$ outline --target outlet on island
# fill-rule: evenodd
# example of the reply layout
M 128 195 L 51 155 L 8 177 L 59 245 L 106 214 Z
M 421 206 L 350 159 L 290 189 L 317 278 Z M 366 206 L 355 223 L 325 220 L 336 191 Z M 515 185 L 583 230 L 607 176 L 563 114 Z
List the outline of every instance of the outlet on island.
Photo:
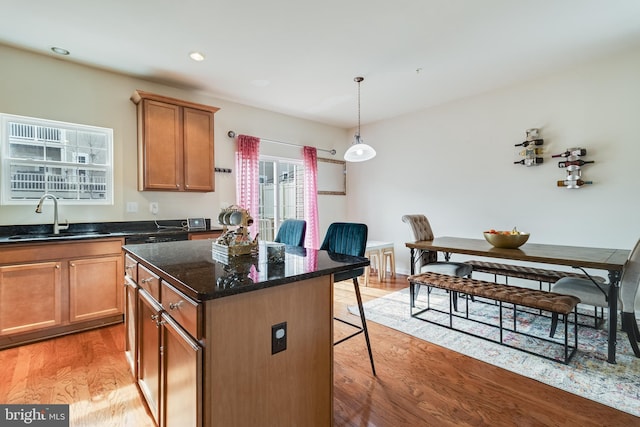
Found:
M 283 322 L 272 326 L 271 336 L 272 340 L 272 355 L 282 351 L 286 350 L 287 346 L 287 323 Z
M 150 202 L 149 205 L 149 210 L 151 214 L 156 215 L 158 214 L 158 202 Z

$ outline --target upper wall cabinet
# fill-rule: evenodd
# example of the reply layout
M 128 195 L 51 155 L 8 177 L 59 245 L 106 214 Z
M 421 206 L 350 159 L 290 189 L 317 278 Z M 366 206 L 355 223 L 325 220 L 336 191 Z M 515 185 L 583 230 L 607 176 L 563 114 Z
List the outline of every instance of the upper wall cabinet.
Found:
M 138 136 L 138 190 L 183 191 L 214 192 L 214 115 L 220 108 L 193 103 L 137 90 L 130 98 L 137 106 Z

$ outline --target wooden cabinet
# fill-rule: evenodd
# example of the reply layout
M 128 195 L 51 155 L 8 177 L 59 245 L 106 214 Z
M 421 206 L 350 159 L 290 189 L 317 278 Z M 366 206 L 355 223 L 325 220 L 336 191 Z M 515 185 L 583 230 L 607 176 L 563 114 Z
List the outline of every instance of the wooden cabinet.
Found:
M 138 335 L 137 339 L 138 355 L 138 365 L 137 382 L 157 425 L 160 425 L 161 403 L 160 361 L 162 348 L 160 342 L 161 337 L 160 332 L 160 317 L 162 308 L 145 290 L 139 290 L 138 295 Z
M 125 255 L 125 270 L 124 295 L 124 310 L 125 340 L 124 345 L 126 358 L 133 376 L 137 379 L 137 347 L 136 338 L 137 316 L 137 310 L 138 288 L 136 284 L 138 264 L 135 260 L 128 255 Z
M 76 259 L 69 261 L 69 308 L 70 322 L 77 322 L 119 314 L 123 313 L 122 282 L 122 255 L 115 255 L 111 256 L 104 256 L 96 258 Z
M 34 331 L 60 325 L 62 321 L 62 313 L 61 309 L 62 301 L 61 266 L 60 262 L 42 262 L 0 267 L 0 336 Z
M 214 192 L 214 115 L 218 108 L 148 93 L 137 90 L 130 98 L 137 106 L 138 130 L 138 190 L 184 191 Z
M 162 305 L 145 290 L 139 287 L 137 310 L 137 382 L 157 425 L 161 427 L 202 427 L 202 394 L 203 380 L 202 376 L 203 350 L 200 344 L 190 333 L 197 334 L 198 318 L 201 312 L 200 305 L 191 300 L 169 285 L 162 282 Z
M 197 240 L 216 239 L 222 235 L 224 231 L 220 230 L 216 230 L 216 231 L 205 232 L 191 233 L 188 234 L 188 239 L 191 240 Z
M 83 241 L 13 244 L 0 247 L 0 317 L 0 349 L 90 328 L 121 322 L 123 309 L 123 279 L 124 273 L 121 249 L 123 238 L 107 238 Z
M 170 427 L 202 427 L 202 389 L 203 383 L 202 372 L 203 348 L 174 321 L 172 317 L 165 313 L 161 316 L 163 320 L 162 329 L 162 347 L 163 397 L 164 401 L 163 418 L 163 426 Z

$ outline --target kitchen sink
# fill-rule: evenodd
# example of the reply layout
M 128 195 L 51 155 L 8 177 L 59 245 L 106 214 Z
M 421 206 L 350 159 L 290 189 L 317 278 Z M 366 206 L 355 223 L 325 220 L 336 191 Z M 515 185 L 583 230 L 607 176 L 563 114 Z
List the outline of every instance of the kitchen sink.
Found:
M 109 235 L 109 232 L 89 231 L 80 231 L 76 232 L 62 232 L 59 234 L 48 233 L 44 234 L 31 233 L 14 235 L 7 238 L 10 240 L 25 240 L 44 239 L 67 238 L 80 238 L 89 236 L 104 235 Z

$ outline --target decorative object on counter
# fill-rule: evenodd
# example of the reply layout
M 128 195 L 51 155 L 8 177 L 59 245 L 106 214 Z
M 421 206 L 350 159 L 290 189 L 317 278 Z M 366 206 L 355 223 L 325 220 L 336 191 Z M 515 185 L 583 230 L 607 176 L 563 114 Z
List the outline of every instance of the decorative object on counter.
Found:
M 215 172 L 224 173 L 232 173 L 232 169 L 228 168 L 221 168 L 215 167 Z
M 525 149 L 520 151 L 518 154 L 524 158 L 513 163 L 515 164 L 520 164 L 528 167 L 538 165 L 543 163 L 543 157 L 540 156 L 543 154 L 543 148 L 538 146 L 543 146 L 544 140 L 539 137 L 539 129 L 536 128 L 526 129 L 526 141 L 514 145 L 517 147 L 525 147 Z
M 574 147 L 558 154 L 552 155 L 552 158 L 566 158 L 563 160 L 558 162 L 558 167 L 566 169 L 566 178 L 563 180 L 557 180 L 557 187 L 565 187 L 569 189 L 578 189 L 587 184 L 592 184 L 593 182 L 582 179 L 582 166 L 589 164 L 596 163 L 593 161 L 586 161 L 580 158 L 580 156 L 585 156 L 587 152 L 586 148 Z
M 517 248 L 523 245 L 529 238 L 531 234 L 518 231 L 515 226 L 511 231 L 496 231 L 495 229 L 491 229 L 483 233 L 486 240 L 492 245 L 497 248 Z
M 245 255 L 256 255 L 258 251 L 258 234 L 253 240 L 249 235 L 248 227 L 253 223 L 253 219 L 247 210 L 235 205 L 222 209 L 218 217 L 219 223 L 225 227 L 230 226 L 234 228 L 226 229 L 223 235 L 212 243 L 212 252 L 218 257 L 215 259 L 224 261 L 230 257 Z
M 354 137 L 354 141 L 344 154 L 344 159 L 348 162 L 360 162 L 370 160 L 376 156 L 376 151 L 361 139 L 360 130 L 360 85 L 364 78 L 362 77 L 355 77 L 354 80 L 358 85 L 358 93 L 357 97 L 358 103 L 358 126 L 357 131 Z

